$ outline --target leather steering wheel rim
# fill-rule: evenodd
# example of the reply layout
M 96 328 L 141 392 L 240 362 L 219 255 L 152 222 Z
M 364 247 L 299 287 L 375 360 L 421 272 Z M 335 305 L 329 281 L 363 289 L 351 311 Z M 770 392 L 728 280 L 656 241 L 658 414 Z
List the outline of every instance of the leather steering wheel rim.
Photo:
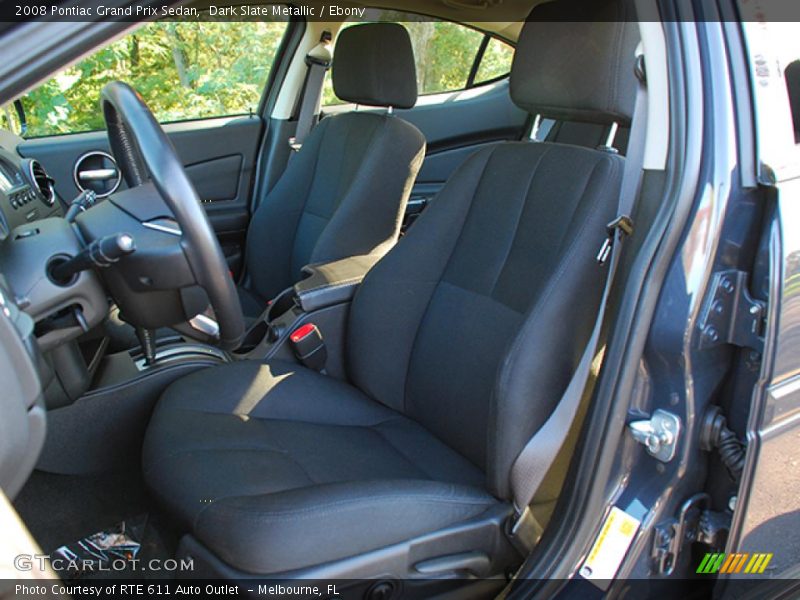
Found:
M 138 93 L 127 84 L 118 81 L 107 84 L 101 92 L 101 102 L 111 148 L 129 187 L 135 187 L 146 182 L 149 178 L 172 212 L 182 231 L 181 246 L 198 284 L 205 289 L 219 325 L 219 339 L 215 342 L 221 349 L 232 350 L 241 344 L 245 328 L 239 297 L 222 251 L 194 186 L 188 177 L 171 142 Z

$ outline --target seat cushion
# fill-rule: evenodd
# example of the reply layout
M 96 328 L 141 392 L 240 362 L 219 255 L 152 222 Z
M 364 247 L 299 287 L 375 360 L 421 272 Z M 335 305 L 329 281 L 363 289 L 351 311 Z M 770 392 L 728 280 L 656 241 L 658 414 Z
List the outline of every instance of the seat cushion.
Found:
M 372 400 L 351 386 L 291 363 L 244 361 L 201 371 L 179 380 L 166 390 L 155 412 L 144 443 L 145 479 L 158 498 L 207 547 L 232 566 L 250 573 L 271 574 L 318 564 L 393 544 L 479 515 L 498 502 L 484 490 L 484 474 L 416 423 Z

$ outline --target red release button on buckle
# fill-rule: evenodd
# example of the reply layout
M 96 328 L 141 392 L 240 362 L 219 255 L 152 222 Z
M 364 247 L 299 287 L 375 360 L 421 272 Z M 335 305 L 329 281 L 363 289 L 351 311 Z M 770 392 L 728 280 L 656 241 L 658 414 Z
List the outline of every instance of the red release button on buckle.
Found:
M 289 337 L 294 353 L 301 363 L 308 367 L 317 371 L 322 371 L 325 366 L 327 358 L 327 351 L 321 334 L 318 328 L 312 323 L 306 323 L 292 332 Z
M 307 337 L 316 331 L 316 326 L 312 323 L 308 323 L 303 325 L 294 331 L 290 336 L 290 340 L 294 343 L 300 342 Z

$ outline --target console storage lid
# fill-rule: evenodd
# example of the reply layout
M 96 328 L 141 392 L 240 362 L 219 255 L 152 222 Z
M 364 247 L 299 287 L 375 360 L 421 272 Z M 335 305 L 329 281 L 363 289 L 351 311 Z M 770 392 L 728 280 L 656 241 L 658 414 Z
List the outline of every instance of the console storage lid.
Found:
M 294 285 L 294 292 L 297 305 L 301 307 L 303 311 L 310 312 L 331 305 L 350 301 L 361 282 L 367 273 L 381 257 L 377 255 L 359 255 L 327 263 L 314 264 L 303 267 L 303 272 L 310 275 Z

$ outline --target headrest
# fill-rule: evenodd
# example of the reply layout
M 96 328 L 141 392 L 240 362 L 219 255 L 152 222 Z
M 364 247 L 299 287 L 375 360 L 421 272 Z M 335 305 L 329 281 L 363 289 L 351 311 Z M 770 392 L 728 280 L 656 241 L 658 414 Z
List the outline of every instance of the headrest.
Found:
M 395 23 L 373 23 L 354 26 L 341 31 L 336 42 L 332 71 L 333 86 L 337 97 L 344 101 L 371 106 L 390 106 L 400 108 L 412 108 L 417 101 L 417 83 L 414 56 L 409 34 L 403 26 Z
M 628 4 L 617 0 L 558 0 L 536 6 L 523 28 L 517 44 L 510 80 L 511 98 L 517 105 L 530 113 L 553 119 L 608 124 L 615 122 L 625 126 L 630 123 L 635 101 L 636 82 L 634 73 L 635 51 L 639 38 L 637 22 Z

